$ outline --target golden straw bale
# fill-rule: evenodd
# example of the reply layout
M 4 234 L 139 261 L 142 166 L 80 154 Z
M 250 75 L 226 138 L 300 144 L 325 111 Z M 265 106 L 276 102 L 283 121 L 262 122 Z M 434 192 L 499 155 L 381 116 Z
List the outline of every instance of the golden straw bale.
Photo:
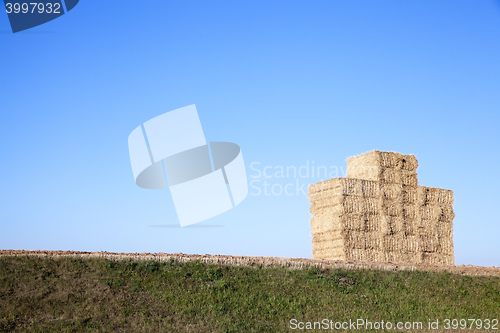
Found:
M 345 250 L 333 249 L 327 249 L 317 250 L 313 249 L 313 259 L 320 259 L 341 260 L 346 260 Z
M 414 235 L 418 234 L 418 225 L 416 222 L 416 220 L 408 219 L 403 219 L 403 223 L 402 230 L 405 235 Z
M 439 188 L 426 187 L 424 186 L 419 186 L 417 190 L 418 194 L 418 199 L 420 204 L 432 203 L 453 204 L 454 200 L 453 191 Z
M 336 241 L 343 240 L 340 230 L 339 230 L 335 232 L 334 231 L 330 232 L 326 232 L 313 234 L 313 244 L 319 242 L 332 242 Z
M 420 252 L 420 248 L 419 246 L 420 240 L 419 236 L 415 235 L 405 235 L 407 236 L 403 237 L 402 251 L 409 253 Z
M 336 240 L 325 241 L 313 242 L 313 249 L 319 250 L 326 249 L 335 249 L 344 250 L 344 240 L 340 239 L 336 239 Z
M 349 230 L 350 231 L 343 231 L 342 233 L 344 240 L 345 238 L 344 246 L 347 250 L 349 248 L 366 249 L 377 249 L 377 250 L 381 248 L 381 238 L 379 232 L 369 232 Z
M 404 222 L 403 218 L 399 217 L 389 216 L 385 215 L 381 220 L 383 222 L 381 226 L 381 233 L 386 235 L 390 235 L 404 232 Z
M 381 256 L 380 261 L 387 262 L 408 262 L 408 254 L 405 253 L 400 251 L 383 251 L 385 252 L 381 252 Z
M 403 217 L 403 204 L 398 200 L 393 200 L 385 199 L 387 200 L 382 200 L 382 212 L 387 215 L 392 216 Z
M 430 220 L 434 221 L 435 220 L 437 221 L 440 217 L 442 213 L 442 207 L 438 204 L 428 203 L 419 207 L 421 219 L 426 220 Z
M 312 234 L 316 234 L 319 233 L 336 231 L 341 230 L 342 226 L 341 224 L 340 217 L 330 217 L 322 215 L 313 215 L 310 221 Z
M 419 208 L 417 205 L 413 204 L 409 204 L 403 203 L 402 206 L 402 217 L 405 219 L 413 221 L 414 223 L 418 223 L 419 215 Z
M 402 174 L 401 173 L 391 174 L 390 173 L 383 175 L 384 170 L 402 171 L 415 172 L 418 166 L 418 163 L 414 155 L 405 155 L 393 152 L 388 152 L 372 151 L 358 156 L 347 158 L 347 178 L 353 178 L 380 181 L 382 180 L 400 183 Z
M 352 213 L 348 214 L 340 214 L 336 215 L 324 214 L 316 214 L 311 217 L 311 230 L 313 234 L 337 230 L 348 230 L 371 231 L 381 231 L 383 223 L 385 223 L 384 219 L 381 215 L 365 214 L 359 214 Z
M 452 255 L 447 255 L 436 253 L 431 253 L 423 252 L 422 255 L 422 263 L 430 264 L 443 265 L 454 265 L 454 256 Z
M 414 157 L 416 156 L 412 154 L 410 155 L 402 155 L 401 166 L 401 167 L 403 170 L 412 171 L 416 171 L 418 167 L 418 162 L 416 157 Z
M 347 249 L 346 252 L 346 260 L 350 260 L 369 261 L 378 261 L 380 255 L 379 251 L 375 250 L 359 249 L 352 248 L 354 249 Z
M 386 222 L 383 216 L 379 214 L 367 214 L 365 215 L 364 224 L 364 229 L 361 229 L 368 232 L 371 232 L 376 231 L 381 232 L 383 227 L 383 226 Z
M 439 238 L 440 245 L 440 249 L 439 253 L 445 254 L 448 255 L 454 255 L 454 253 L 453 240 L 450 238 Z
M 417 187 L 418 185 L 418 175 L 416 172 L 412 171 L 401 170 L 400 179 L 400 183 L 408 187 Z
M 426 252 L 438 252 L 440 249 L 440 244 L 439 239 L 437 235 L 429 236 L 424 236 L 420 235 L 419 238 L 419 247 L 421 251 Z
M 380 193 L 382 194 L 382 198 L 385 200 L 390 200 L 401 201 L 402 197 L 403 185 L 399 184 L 392 183 L 380 182 Z
M 342 221 L 343 229 L 346 230 L 351 230 L 364 231 L 373 226 L 369 223 L 368 222 L 368 217 L 373 215 L 363 214 L 346 214 L 342 217 Z
M 324 212 L 328 209 L 332 207 L 339 207 L 336 209 L 339 209 L 341 214 L 350 213 L 362 213 L 375 214 L 379 213 L 382 202 L 381 199 L 375 198 L 367 198 L 356 196 L 342 196 L 334 196 L 317 200 L 311 203 L 310 212 L 313 214 Z
M 446 212 L 439 217 L 439 222 L 442 223 L 448 224 L 452 224 L 455 217 L 455 213 L 452 211 L 450 212 Z
M 380 192 L 379 183 L 375 181 L 367 180 L 360 180 L 362 185 L 362 190 L 364 198 L 365 197 L 377 198 L 380 196 Z
M 399 170 L 387 168 L 388 169 L 382 169 L 379 175 L 378 179 L 380 182 L 402 184 L 401 174 L 402 176 L 401 170 Z
M 339 224 L 343 230 L 373 231 L 380 230 L 381 224 L 381 216 L 373 214 L 363 214 L 351 213 L 349 214 L 345 214 L 339 217 Z
M 311 230 L 312 234 L 326 232 L 332 230 L 338 230 L 342 228 L 341 221 L 341 215 L 317 214 L 312 215 L 310 220 Z
M 418 187 L 416 186 L 412 186 L 402 185 L 402 189 L 401 194 L 402 199 L 401 199 L 404 204 L 416 204 L 418 201 Z
M 342 195 L 359 196 L 363 196 L 363 186 L 362 181 L 358 179 L 338 178 L 333 178 L 335 179 L 328 180 L 313 184 L 309 186 L 308 195 L 310 201 L 314 201 L 320 196 L 326 197 L 333 196 Z
M 451 223 L 444 223 L 440 222 L 438 225 L 437 229 L 437 233 L 439 237 L 444 238 L 448 238 L 452 239 L 453 237 L 453 224 Z
M 390 251 L 388 252 L 397 251 L 402 251 L 403 249 L 403 239 L 404 237 L 402 233 L 397 233 L 399 234 L 387 235 L 383 235 L 382 238 L 382 249 L 385 251 Z

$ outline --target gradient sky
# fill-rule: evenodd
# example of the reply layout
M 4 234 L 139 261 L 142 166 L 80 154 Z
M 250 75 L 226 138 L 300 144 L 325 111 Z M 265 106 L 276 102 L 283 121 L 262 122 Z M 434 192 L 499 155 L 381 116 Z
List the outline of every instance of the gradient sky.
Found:
M 325 177 L 312 176 L 312 166 L 324 166 L 344 177 L 347 157 L 375 149 L 417 155 L 420 185 L 453 189 L 455 198 L 454 242 L 456 264 L 500 266 L 500 219 L 496 208 L 499 200 L 500 128 L 500 2 L 467 0 L 343 1 L 102 1 L 82 0 L 70 13 L 38 27 L 12 35 L 6 13 L 0 16 L 0 101 L 1 139 L 0 249 L 188 253 L 312 257 L 307 186 Z M 128 154 L 127 137 L 136 126 L 158 115 L 191 104 L 196 104 L 207 141 L 228 141 L 240 144 L 251 183 L 249 196 L 236 208 L 189 228 L 174 228 L 179 224 L 169 190 L 145 190 L 135 186 Z M 256 177 L 268 165 L 268 172 L 282 167 L 309 168 L 308 177 Z M 289 183 L 294 195 L 264 195 L 264 179 L 277 191 Z

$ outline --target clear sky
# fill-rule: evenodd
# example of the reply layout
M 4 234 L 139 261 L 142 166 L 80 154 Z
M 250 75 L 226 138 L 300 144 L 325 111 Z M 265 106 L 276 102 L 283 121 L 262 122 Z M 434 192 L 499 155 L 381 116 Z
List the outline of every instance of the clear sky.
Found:
M 0 16 L 0 108 L 1 132 L 0 248 L 6 249 L 150 252 L 312 257 L 307 185 L 327 178 L 345 175 L 346 158 L 374 149 L 417 155 L 420 184 L 454 190 L 456 217 L 454 223 L 455 263 L 500 266 L 499 172 L 500 160 L 500 2 L 491 0 L 307 1 L 102 1 L 82 0 L 71 12 L 41 26 L 12 35 L 6 13 Z M 196 103 L 207 141 L 230 141 L 241 146 L 250 184 L 248 197 L 234 209 L 190 228 L 164 227 L 179 224 L 169 190 L 145 190 L 135 186 L 128 154 L 127 137 L 134 128 L 159 114 Z M 278 178 L 273 171 L 288 167 L 303 168 L 302 176 Z M 312 165 L 328 167 L 329 177 L 312 175 Z M 269 178 L 257 177 L 267 165 Z M 274 195 L 279 193 L 288 183 L 288 194 Z M 270 184 L 265 195 L 264 181 Z

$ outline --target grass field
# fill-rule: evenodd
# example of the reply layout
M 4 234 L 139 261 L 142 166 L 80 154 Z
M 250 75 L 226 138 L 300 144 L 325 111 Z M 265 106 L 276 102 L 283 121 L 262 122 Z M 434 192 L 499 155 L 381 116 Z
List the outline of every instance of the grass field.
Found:
M 373 323 L 422 322 L 422 330 L 391 329 L 390 332 L 427 331 L 429 321 L 439 320 L 439 331 L 452 332 L 451 325 L 449 330 L 444 330 L 445 319 L 482 319 L 483 328 L 489 319 L 490 332 L 495 325 L 493 319 L 500 319 L 500 278 L 491 276 L 472 277 L 446 273 L 407 271 L 320 269 L 288 270 L 284 268 L 256 268 L 212 265 L 195 262 L 114 261 L 105 259 L 45 258 L 23 256 L 15 257 L 0 257 L 0 331 L 61 332 L 274 332 L 301 331 L 299 323 L 330 321 L 334 332 L 336 322 L 340 323 L 365 319 Z M 472 332 L 469 321 L 465 330 L 454 331 Z M 475 321 L 472 328 L 476 328 L 480 321 Z M 365 331 L 362 325 L 358 331 Z

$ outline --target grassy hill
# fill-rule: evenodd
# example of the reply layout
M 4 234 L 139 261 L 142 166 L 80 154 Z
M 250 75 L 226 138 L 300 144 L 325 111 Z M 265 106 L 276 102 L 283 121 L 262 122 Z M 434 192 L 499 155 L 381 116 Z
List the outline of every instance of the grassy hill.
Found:
M 447 319 L 481 319 L 483 328 L 489 324 L 490 330 L 500 327 L 493 319 L 500 320 L 500 278 L 492 276 L 472 277 L 448 273 L 413 271 L 394 272 L 369 269 L 350 270 L 336 269 L 318 269 L 288 270 L 284 268 L 257 268 L 211 265 L 198 262 L 113 261 L 104 259 L 44 258 L 23 256 L 13 257 L 0 257 L 0 331 L 61 332 L 273 332 L 302 331 L 310 325 L 334 331 L 349 323 L 349 330 L 354 331 L 349 321 L 367 325 L 366 321 L 379 324 L 378 332 L 387 331 L 395 332 L 428 331 L 429 320 L 434 323 L 438 320 L 439 330 L 429 330 L 452 332 L 452 321 L 449 330 L 444 330 Z M 458 331 L 469 332 L 479 327 L 479 321 L 467 321 L 467 329 L 461 329 L 458 320 Z M 414 327 L 408 330 L 403 327 L 407 322 Z M 366 327 L 359 325 L 358 332 L 366 331 Z M 399 321 L 403 324 L 402 330 L 395 327 Z M 387 322 L 391 322 L 392 330 L 386 329 Z M 414 325 L 418 322 L 422 322 L 422 328 Z M 385 330 L 380 327 L 383 320 Z

